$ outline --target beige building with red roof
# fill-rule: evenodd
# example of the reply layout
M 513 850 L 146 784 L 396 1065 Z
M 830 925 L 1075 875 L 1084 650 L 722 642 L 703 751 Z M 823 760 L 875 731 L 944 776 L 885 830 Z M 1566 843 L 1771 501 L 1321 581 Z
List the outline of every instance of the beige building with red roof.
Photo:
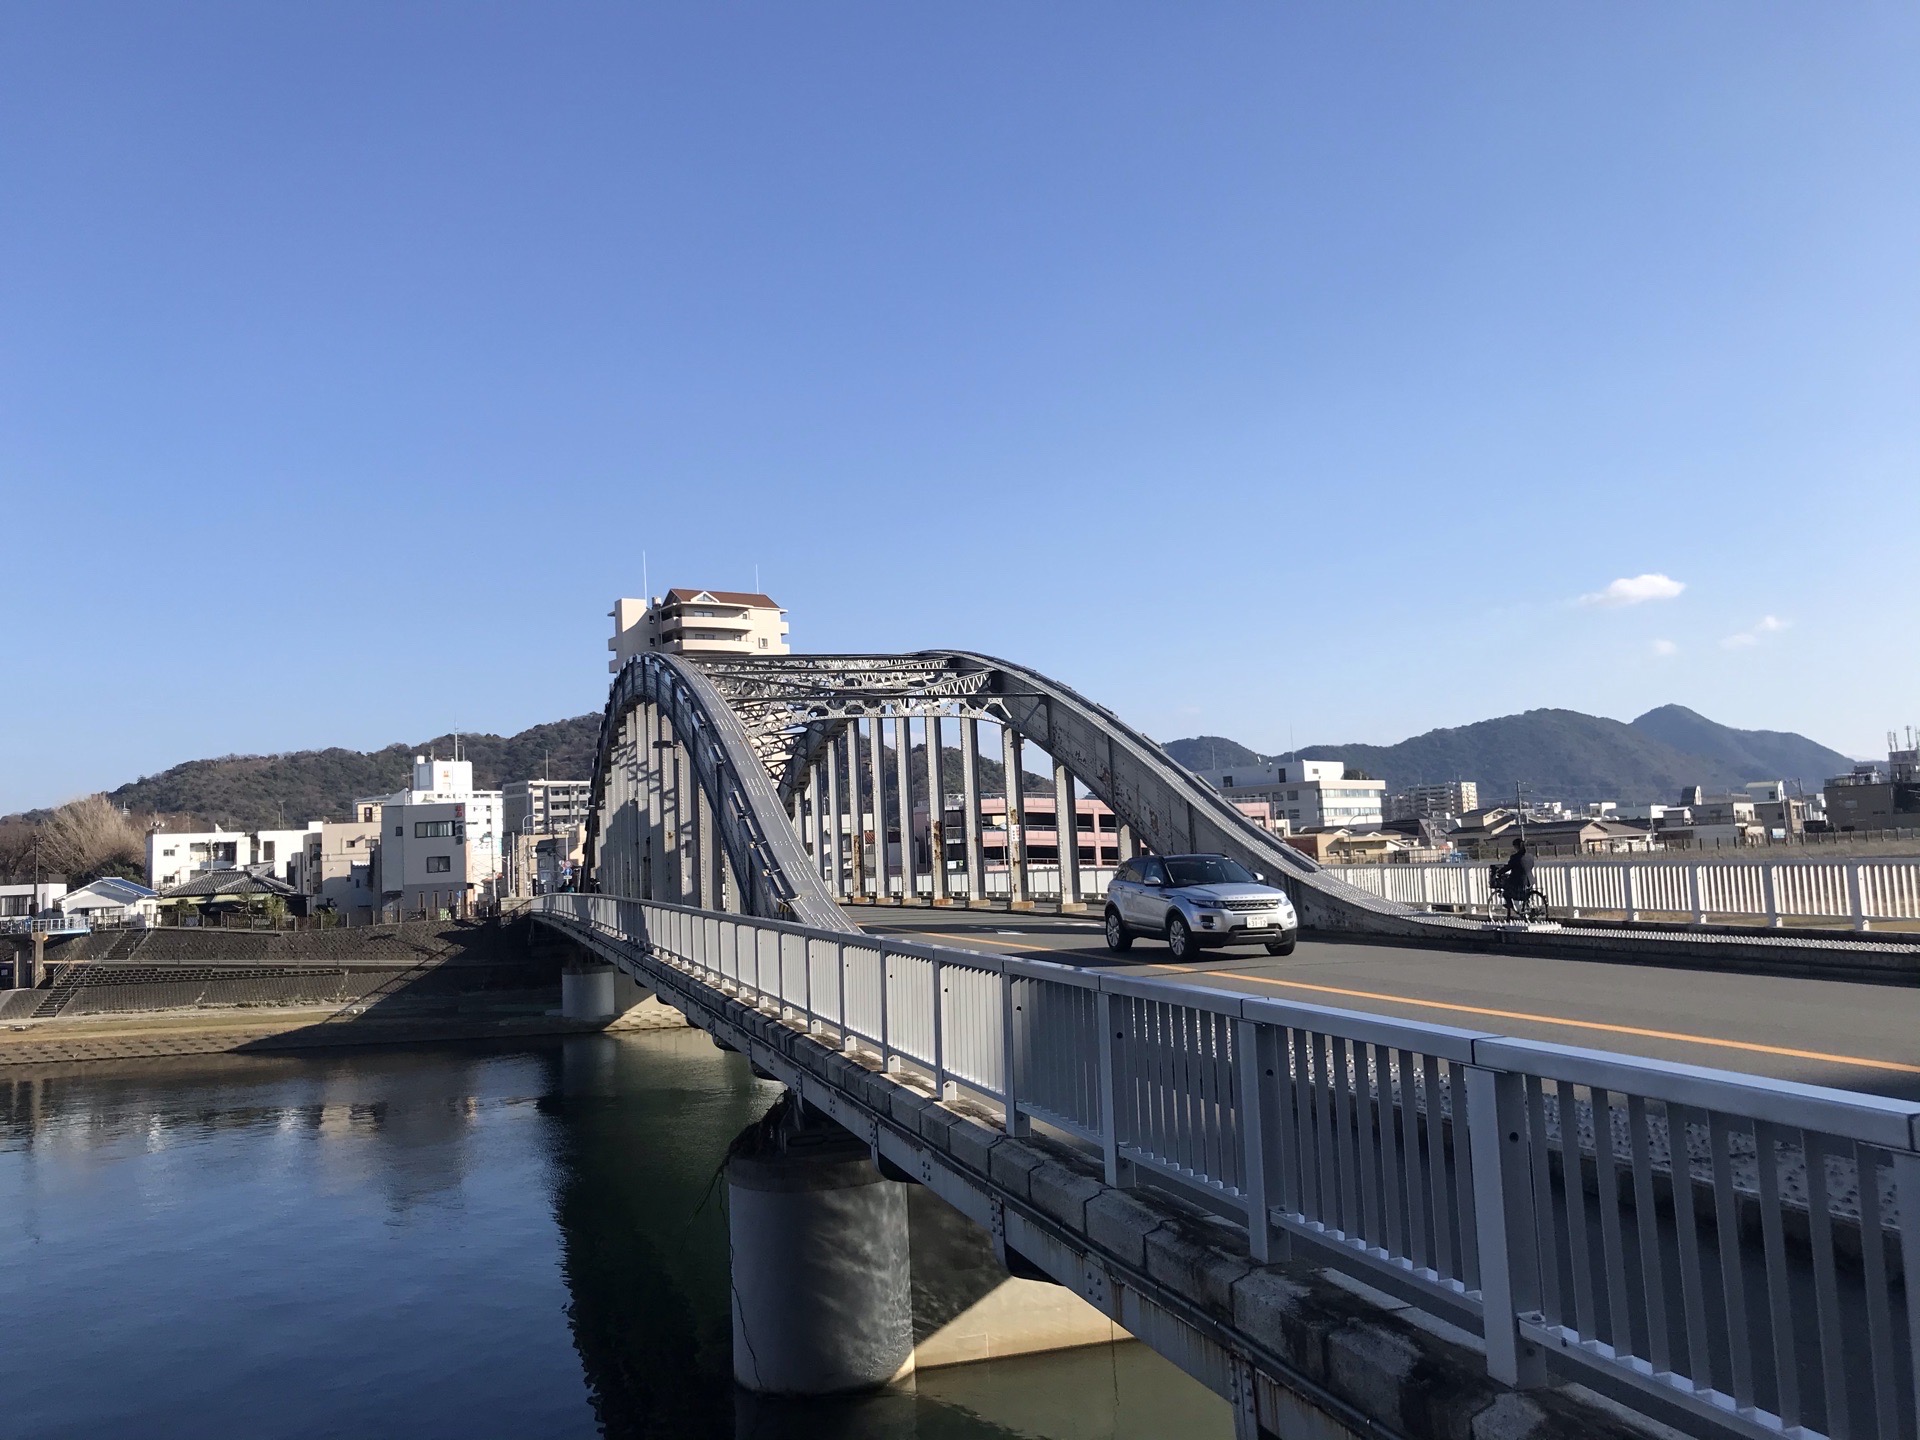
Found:
M 619 599 L 610 615 L 614 622 L 614 633 L 607 644 L 613 655 L 608 669 L 616 675 L 635 655 L 653 650 L 671 653 L 757 656 L 788 654 L 786 612 L 765 594 L 673 588 L 661 597 Z

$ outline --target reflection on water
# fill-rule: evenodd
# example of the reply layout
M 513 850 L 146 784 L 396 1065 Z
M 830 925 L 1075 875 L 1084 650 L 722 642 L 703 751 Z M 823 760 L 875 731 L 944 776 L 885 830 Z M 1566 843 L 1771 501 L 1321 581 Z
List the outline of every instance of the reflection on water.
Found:
M 303 1435 L 761 1437 L 1128 1437 L 1231 1434 L 1225 1406 L 1141 1346 L 1125 1345 L 922 1373 L 915 1393 L 837 1405 L 754 1401 L 731 1386 L 726 1227 L 717 1169 L 729 1140 L 778 1094 L 694 1031 L 484 1047 L 453 1047 L 316 1056 L 219 1057 L 87 1067 L 27 1080 L 0 1078 L 0 1388 L 9 1436 Z

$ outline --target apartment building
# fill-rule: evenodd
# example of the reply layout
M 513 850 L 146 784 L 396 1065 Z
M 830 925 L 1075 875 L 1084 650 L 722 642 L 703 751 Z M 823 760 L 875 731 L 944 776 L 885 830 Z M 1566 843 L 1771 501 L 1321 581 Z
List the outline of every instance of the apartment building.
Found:
M 766 594 L 673 588 L 664 595 L 647 599 L 619 598 L 610 614 L 615 628 L 607 647 L 614 653 L 608 671 L 617 674 L 635 655 L 653 650 L 671 653 L 756 656 L 788 654 L 786 612 Z
M 315 821 L 305 833 L 303 855 L 293 884 L 307 898 L 308 912 L 331 911 L 352 923 L 371 923 L 381 906 L 380 870 L 381 826 L 376 806 L 356 804 L 356 815 L 371 811 L 369 818 L 343 822 Z
M 1414 785 L 1387 797 L 1385 818 L 1388 822 L 1459 817 L 1479 810 L 1478 784 L 1472 781 L 1453 781 Z
M 503 790 L 504 823 L 506 831 L 513 834 L 547 834 L 586 824 L 590 808 L 592 785 L 591 780 L 555 780 L 535 778 L 508 783 Z
M 1332 827 L 1350 828 L 1384 823 L 1385 782 L 1377 779 L 1348 779 L 1345 762 L 1338 760 L 1295 760 L 1276 765 L 1202 773 L 1230 801 L 1257 800 L 1270 801 L 1277 816 L 1282 814 L 1293 832 Z

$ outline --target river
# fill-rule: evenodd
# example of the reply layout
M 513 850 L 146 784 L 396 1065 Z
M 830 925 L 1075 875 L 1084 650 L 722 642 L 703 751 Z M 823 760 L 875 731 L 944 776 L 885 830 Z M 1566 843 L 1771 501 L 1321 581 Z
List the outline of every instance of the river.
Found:
M 1125 1344 L 921 1372 L 913 1392 L 840 1403 L 751 1401 L 732 1387 L 726 1230 L 718 1168 L 729 1140 L 779 1094 L 694 1030 L 515 1043 L 110 1063 L 0 1080 L 0 1432 L 12 1437 L 147 1436 L 659 1437 L 663 1440 L 1032 1436 L 1060 1440 L 1230 1436 L 1226 1406 L 1142 1345 Z

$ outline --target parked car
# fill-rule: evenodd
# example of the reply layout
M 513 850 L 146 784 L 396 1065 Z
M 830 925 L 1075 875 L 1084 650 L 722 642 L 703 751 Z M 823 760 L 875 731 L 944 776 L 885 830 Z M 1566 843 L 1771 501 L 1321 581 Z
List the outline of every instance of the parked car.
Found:
M 1194 959 L 1203 948 L 1261 941 L 1270 955 L 1285 955 L 1295 950 L 1299 918 L 1285 892 L 1231 858 L 1217 854 L 1136 857 L 1120 866 L 1109 886 L 1105 916 L 1106 943 L 1111 951 L 1125 952 L 1137 936 L 1164 938 L 1177 962 Z

